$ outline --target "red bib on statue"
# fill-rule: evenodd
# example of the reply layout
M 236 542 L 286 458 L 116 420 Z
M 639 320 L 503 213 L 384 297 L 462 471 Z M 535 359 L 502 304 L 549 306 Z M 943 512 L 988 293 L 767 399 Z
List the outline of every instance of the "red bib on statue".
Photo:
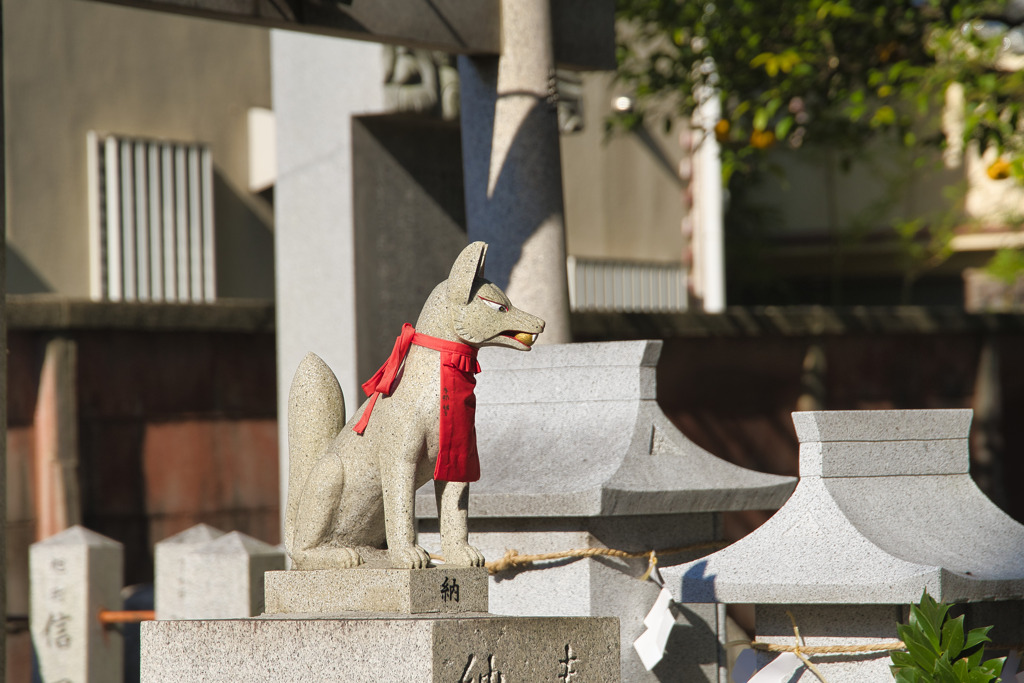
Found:
M 389 358 L 371 379 L 363 384 L 363 390 L 371 398 L 360 419 L 353 428 L 358 434 L 363 434 L 377 400 L 381 394 L 388 396 L 392 394 L 398 373 L 412 344 L 440 351 L 440 415 L 439 434 L 440 440 L 434 475 L 434 480 L 466 482 L 478 481 L 480 473 L 475 431 L 475 374 L 481 370 L 476 360 L 477 349 L 471 346 L 417 333 L 412 325 L 405 323 Z

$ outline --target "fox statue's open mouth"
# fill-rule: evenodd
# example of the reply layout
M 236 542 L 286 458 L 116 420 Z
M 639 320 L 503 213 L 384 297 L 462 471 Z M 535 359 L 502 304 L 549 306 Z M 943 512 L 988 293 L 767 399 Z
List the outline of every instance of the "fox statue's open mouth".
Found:
M 501 336 L 513 339 L 517 341 L 521 344 L 527 347 L 531 347 L 535 342 L 538 336 L 536 333 L 520 332 L 512 330 L 507 330 L 499 334 Z

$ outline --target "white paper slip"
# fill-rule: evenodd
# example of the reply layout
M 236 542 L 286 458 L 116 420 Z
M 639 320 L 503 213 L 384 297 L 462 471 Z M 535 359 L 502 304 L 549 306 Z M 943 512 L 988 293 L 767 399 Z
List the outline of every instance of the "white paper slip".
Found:
M 651 670 L 663 657 L 666 644 L 672 628 L 675 624 L 675 618 L 670 608 L 671 600 L 671 594 L 663 587 L 652 608 L 644 619 L 644 623 L 647 629 L 634 643 L 634 647 L 646 669 Z
M 669 607 L 672 601 L 671 593 L 667 589 L 662 588 L 654 604 L 649 612 L 644 619 L 644 625 L 651 629 L 656 629 L 663 626 L 667 618 L 670 629 L 675 620 Z
M 652 629 L 647 629 L 634 643 L 634 648 L 639 656 L 645 668 L 649 671 L 655 667 L 660 662 L 664 655 L 664 644 L 657 641 L 656 633 Z
M 756 653 L 753 649 L 747 648 L 740 652 L 735 661 L 732 670 L 731 676 L 733 683 L 748 683 L 756 671 Z
M 796 654 L 791 652 L 787 652 L 780 655 L 749 679 L 748 683 L 787 683 L 790 679 L 793 673 L 803 664 Z

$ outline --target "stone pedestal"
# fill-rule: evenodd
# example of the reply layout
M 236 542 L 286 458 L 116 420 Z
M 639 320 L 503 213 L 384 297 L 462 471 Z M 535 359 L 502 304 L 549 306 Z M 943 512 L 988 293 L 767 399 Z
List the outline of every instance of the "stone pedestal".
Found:
M 312 618 L 278 617 L 232 620 L 151 622 L 142 624 L 142 683 L 236 682 L 275 683 L 282 681 L 316 681 L 320 683 L 452 682 L 539 681 L 609 682 L 619 680 L 618 626 L 614 618 L 519 618 L 488 615 L 438 617 L 379 615 Z
M 649 565 L 646 558 L 631 559 L 600 557 L 541 561 L 530 568 L 505 571 L 491 578 L 490 607 L 495 614 L 525 616 L 619 617 L 623 680 L 633 681 L 652 680 L 718 681 L 720 630 L 715 605 L 681 605 L 681 617 L 673 628 L 664 658 L 650 674 L 646 672 L 631 644 L 646 630 L 643 619 L 661 591 L 654 582 L 639 580 Z M 516 549 L 524 554 L 556 552 L 572 548 L 603 547 L 637 551 L 693 545 L 715 540 L 720 532 L 715 513 L 695 513 L 691 514 L 605 518 L 470 520 L 470 540 L 490 560 L 500 559 L 507 549 Z M 435 522 L 421 521 L 419 538 L 424 547 L 441 549 Z M 658 556 L 658 567 L 666 567 L 695 559 L 711 551 L 707 550 Z
M 352 611 L 416 614 L 474 612 L 488 612 L 488 588 L 487 571 L 482 568 L 441 568 L 417 570 L 361 568 L 342 570 L 291 571 L 275 571 L 265 573 L 266 614 L 336 614 Z
M 619 626 L 617 618 L 561 617 L 505 617 L 487 613 L 488 572 L 481 568 L 438 568 L 420 570 L 363 567 L 345 570 L 273 571 L 265 573 L 267 614 L 251 619 L 157 621 L 142 624 L 142 681 L 146 683 L 244 681 L 255 683 L 278 683 L 282 681 L 355 682 L 439 681 L 465 683 L 532 681 L 619 682 Z

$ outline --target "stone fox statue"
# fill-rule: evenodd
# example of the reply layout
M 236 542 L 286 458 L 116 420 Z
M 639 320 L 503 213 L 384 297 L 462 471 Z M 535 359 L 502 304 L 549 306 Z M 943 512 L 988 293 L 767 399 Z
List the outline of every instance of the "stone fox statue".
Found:
M 289 477 L 285 541 L 295 569 L 349 568 L 387 549 L 387 563 L 396 568 L 429 567 L 429 555 L 414 542 L 414 491 L 434 477 L 443 554 L 447 564 L 454 566 L 481 566 L 485 558 L 467 542 L 468 482 L 480 478 L 474 427 L 476 351 L 481 346 L 501 346 L 528 352 L 545 325 L 541 319 L 514 308 L 502 290 L 482 277 L 487 244 L 477 241 L 465 248 L 457 259 L 447 280 L 437 285 L 425 303 L 414 328 L 406 323 L 387 363 L 362 387 L 369 397 L 346 425 L 344 402 L 336 377 L 321 359 L 310 352 L 299 366 L 290 389 L 288 411 Z

